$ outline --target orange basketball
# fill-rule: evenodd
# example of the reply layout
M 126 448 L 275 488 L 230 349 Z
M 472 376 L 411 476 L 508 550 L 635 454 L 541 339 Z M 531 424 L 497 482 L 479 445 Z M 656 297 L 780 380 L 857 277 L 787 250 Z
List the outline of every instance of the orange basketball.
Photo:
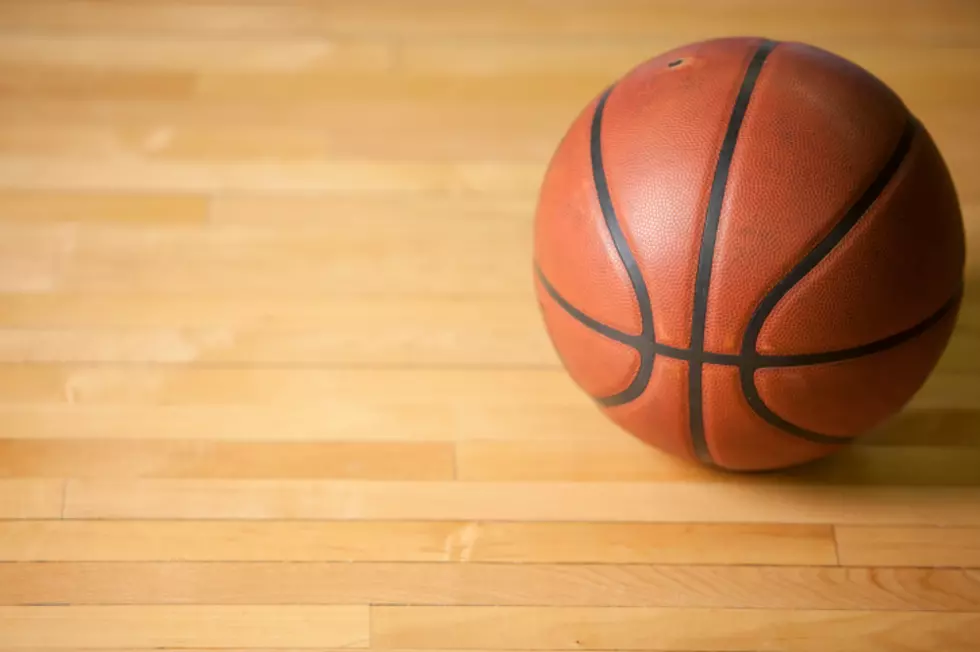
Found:
M 927 378 L 947 345 L 959 309 L 965 254 L 963 224 L 951 176 L 930 135 L 888 87 L 864 69 L 833 54 L 805 44 L 733 37 L 690 44 L 640 64 L 601 94 L 574 121 L 553 156 L 541 187 L 534 234 L 536 288 L 546 328 L 570 376 L 622 429 L 667 452 L 724 469 L 757 470 L 781 468 L 825 456 L 902 409 Z

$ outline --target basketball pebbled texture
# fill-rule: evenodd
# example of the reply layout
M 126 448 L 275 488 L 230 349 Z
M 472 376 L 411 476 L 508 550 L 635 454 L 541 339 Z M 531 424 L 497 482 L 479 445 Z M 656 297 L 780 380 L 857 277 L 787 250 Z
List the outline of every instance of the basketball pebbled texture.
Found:
M 569 375 L 617 424 L 639 438 L 670 453 L 721 468 L 746 471 L 776 469 L 823 457 L 902 409 L 931 373 L 951 336 L 959 308 L 965 253 L 963 225 L 952 179 L 930 135 L 889 88 L 862 67 L 810 45 L 731 37 L 687 45 L 640 64 L 590 103 L 575 120 L 556 149 L 542 183 L 534 226 L 535 285 L 546 329 Z

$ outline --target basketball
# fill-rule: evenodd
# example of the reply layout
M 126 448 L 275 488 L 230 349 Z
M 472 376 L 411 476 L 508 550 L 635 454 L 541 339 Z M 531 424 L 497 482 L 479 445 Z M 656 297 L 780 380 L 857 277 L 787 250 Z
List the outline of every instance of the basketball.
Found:
M 534 280 L 544 325 L 568 375 L 620 428 L 667 453 L 722 469 L 740 471 L 776 470 L 824 457 L 902 411 L 932 372 L 947 345 L 958 314 L 965 260 L 964 229 L 954 184 L 932 137 L 893 90 L 861 66 L 811 45 L 754 38 L 729 38 L 692 43 L 641 63 L 599 94 L 574 120 L 554 152 L 541 184 L 534 224 Z

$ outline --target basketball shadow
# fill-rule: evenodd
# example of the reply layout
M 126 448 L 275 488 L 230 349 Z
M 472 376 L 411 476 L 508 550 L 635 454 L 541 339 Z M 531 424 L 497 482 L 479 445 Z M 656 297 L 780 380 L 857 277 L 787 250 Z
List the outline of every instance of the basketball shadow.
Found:
M 851 445 L 824 459 L 773 474 L 782 482 L 843 485 L 930 485 L 951 486 L 980 485 L 980 346 L 980 269 L 968 274 L 956 327 L 947 349 L 932 375 L 907 408 L 874 430 L 860 437 Z

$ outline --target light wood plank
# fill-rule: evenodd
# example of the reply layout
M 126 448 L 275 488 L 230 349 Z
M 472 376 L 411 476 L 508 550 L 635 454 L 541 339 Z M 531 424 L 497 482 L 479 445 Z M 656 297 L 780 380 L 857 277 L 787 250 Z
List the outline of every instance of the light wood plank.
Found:
M 494 607 L 373 607 L 372 612 L 372 645 L 382 649 L 409 647 L 441 649 L 449 648 L 534 649 L 644 650 L 669 649 L 696 651 L 740 651 L 748 649 L 784 652 L 825 652 L 828 648 L 840 652 L 934 652 L 937 648 L 949 652 L 972 652 L 980 634 L 980 616 L 973 614 L 854 611 L 796 611 L 703 609 Z
M 513 0 L 457 11 L 449 0 L 427 0 L 408 7 L 394 0 L 384 0 L 369 4 L 291 0 L 273 5 L 246 2 L 214 4 L 180 0 L 155 0 L 137 7 L 109 7 L 91 0 L 46 0 L 37 3 L 17 4 L 3 14 L 0 27 L 58 33 L 139 34 L 151 35 L 232 34 L 237 36 L 278 35 L 285 36 L 364 33 L 432 38 L 439 36 L 539 36 L 672 35 L 678 39 L 702 38 L 707 34 L 765 33 L 786 38 L 835 38 L 841 41 L 866 40 L 907 43 L 937 42 L 974 43 L 978 40 L 972 26 L 978 14 L 973 4 L 947 0 L 925 4 L 903 4 L 898 8 L 885 0 L 876 0 L 856 6 L 843 0 L 804 5 L 787 5 L 776 0 L 700 1 L 692 6 L 639 3 L 623 0 L 597 5 L 579 0 L 573 3 L 543 2 L 531 4 Z M 881 30 L 881 15 L 890 15 L 889 30 Z M 560 21 L 555 19 L 557 8 L 564 8 Z M 847 21 L 839 18 L 846 11 Z
M 100 647 L 126 648 L 139 647 L 186 647 L 225 648 L 293 646 L 300 647 L 326 646 L 364 648 L 368 641 L 368 608 L 361 606 L 236 606 L 64 606 L 0 607 L 0 637 L 4 646 L 49 649 Z
M 6 437 L 28 439 L 102 439 L 125 440 L 164 439 L 176 440 L 205 439 L 224 441 L 451 441 L 475 438 L 533 439 L 566 441 L 616 439 L 628 436 L 621 432 L 585 399 L 565 406 L 551 404 L 531 409 L 517 405 L 464 401 L 433 406 L 423 399 L 413 403 L 391 395 L 365 396 L 344 402 L 323 399 L 318 405 L 314 399 L 289 405 L 248 405 L 246 400 L 208 405 L 125 404 L 125 400 L 112 404 L 72 406 L 51 403 L 19 406 L 0 405 L 0 426 Z
M 489 294 L 519 296 L 533 304 L 530 243 L 525 236 L 531 220 L 440 221 L 414 222 L 398 219 L 361 222 L 336 214 L 322 224 L 281 229 L 271 222 L 263 226 L 229 225 L 204 228 L 178 226 L 119 229 L 111 225 L 52 224 L 48 225 L 0 224 L 0 254 L 11 273 L 0 277 L 0 290 L 10 292 L 154 293 L 311 295 L 400 294 L 408 295 L 461 294 L 476 296 Z M 26 279 L 12 274 L 15 264 L 34 274 Z
M 753 566 L 749 567 L 450 564 L 156 563 L 0 563 L 0 605 L 58 604 L 95 605 L 184 604 L 188 605 L 335 604 L 582 606 L 839 610 L 890 610 L 980 612 L 980 572 L 946 569 L 857 569 Z
M 980 489 L 953 487 L 861 487 L 758 483 L 484 483 L 315 481 L 263 481 L 147 480 L 121 481 L 71 480 L 68 485 L 65 514 L 68 519 L 134 519 L 296 519 L 429 520 L 588 521 L 814 523 L 980 526 Z
M 371 115 L 381 100 L 361 101 L 370 110 L 366 115 L 337 120 L 328 110 L 315 125 L 282 124 L 278 125 L 248 123 L 229 114 L 228 122 L 219 125 L 201 119 L 191 124 L 173 124 L 173 120 L 132 124 L 90 125 L 76 116 L 65 123 L 53 123 L 50 115 L 15 115 L 11 122 L 0 125 L 0 148 L 7 156 L 46 157 L 58 160 L 98 157 L 103 160 L 136 158 L 149 161 L 201 163 L 219 165 L 275 160 L 288 164 L 344 160 L 357 161 L 367 159 L 392 163 L 418 161 L 449 164 L 471 160 L 503 160 L 513 162 L 538 162 L 551 154 L 568 121 L 558 120 L 534 133 L 526 128 L 517 133 L 505 133 L 509 127 L 498 124 L 461 124 L 459 117 L 443 125 L 428 124 L 431 118 L 391 124 Z M 431 130 L 437 128 L 445 132 L 443 138 L 431 139 Z M 959 161 L 961 144 L 950 148 Z
M 8 404 L 55 404 L 84 406 L 123 405 L 213 406 L 222 405 L 300 405 L 314 401 L 329 401 L 338 405 L 346 401 L 366 400 L 374 405 L 382 404 L 439 406 L 450 403 L 462 409 L 492 406 L 521 407 L 571 406 L 589 401 L 577 391 L 564 373 L 557 370 L 519 369 L 486 370 L 472 369 L 336 369 L 252 367 L 238 368 L 135 367 L 102 365 L 25 365 L 0 365 L 0 402 Z
M 611 437 L 603 440 L 562 441 L 508 440 L 484 440 L 462 441 L 457 444 L 457 460 L 458 478 L 465 481 L 518 482 L 666 482 L 692 480 L 707 482 L 723 482 L 738 477 L 714 473 L 710 470 L 667 455 L 632 437 Z
M 59 518 L 63 510 L 65 483 L 59 480 L 29 479 L 8 479 L 0 478 L 0 518 L 9 519 L 30 519 Z
M 378 38 L 344 39 L 265 39 L 215 38 L 194 38 L 188 35 L 177 40 L 119 35 L 109 39 L 103 34 L 66 33 L 57 35 L 25 32 L 7 32 L 0 37 L 0 65 L 22 65 L 106 70 L 150 72 L 253 71 L 284 73 L 299 71 L 322 72 L 384 71 L 392 67 L 394 44 Z
M 829 565 L 837 561 L 831 526 L 810 525 L 583 523 L 505 523 L 464 521 L 402 522 L 351 522 L 69 521 L 0 522 L 0 561 L 369 561 L 635 564 L 639 563 L 702 564 Z
M 886 566 L 958 567 L 980 567 L 980 528 L 903 528 L 842 526 L 835 529 L 841 563 L 847 565 Z
M 459 322 L 454 327 L 476 330 L 475 336 L 489 336 L 478 331 L 477 314 L 483 312 L 485 321 L 500 329 L 506 328 L 505 319 L 520 322 L 520 329 L 544 329 L 537 306 L 523 297 L 414 296 L 404 297 L 385 295 L 370 297 L 323 295 L 252 295 L 202 294 L 148 295 L 140 294 L 11 293 L 0 295 L 0 325 L 13 332 L 22 331 L 60 330 L 69 333 L 115 328 L 114 334 L 120 335 L 129 330 L 161 330 L 169 328 L 199 329 L 240 327 L 245 328 L 264 328 L 275 334 L 278 329 L 290 333 L 306 329 L 313 332 L 330 327 L 343 327 L 347 321 L 353 326 L 367 327 L 370 321 L 391 319 L 398 315 L 404 320 L 424 320 L 427 313 L 434 313 L 424 325 L 434 329 L 440 320 Z M 501 337 L 517 336 L 520 330 L 500 332 Z
M 96 225 L 110 223 L 114 232 L 130 225 L 140 230 L 148 226 L 232 225 L 271 226 L 334 226 L 341 229 L 353 227 L 345 225 L 342 216 L 357 215 L 359 220 L 393 228 L 402 236 L 411 233 L 411 222 L 431 223 L 451 227 L 450 221 L 481 222 L 491 220 L 515 220 L 527 225 L 534 210 L 534 199 L 497 197 L 352 195 L 288 196 L 252 194 L 209 196 L 202 194 L 164 194 L 105 192 L 59 193 L 9 189 L 0 192 L 0 223 L 43 225 L 61 222 Z M 59 113 L 48 121 L 68 120 L 71 114 L 66 104 L 64 114 Z M 228 122 L 230 116 L 220 115 L 215 117 L 216 125 Z M 107 111 L 99 111 L 97 116 L 108 112 L 112 123 L 121 119 Z M 74 107 L 76 113 L 84 110 L 85 105 L 76 103 Z M 163 115 L 148 118 L 149 122 L 159 121 Z M 202 109 L 192 115 L 207 114 Z M 3 109 L 7 104 L 0 103 L 0 116 Z M 286 120 L 296 116 L 281 116 Z
M 617 436 L 615 428 L 582 393 L 575 391 L 566 375 L 555 371 L 343 370 L 336 371 L 252 369 L 126 369 L 102 367 L 4 366 L 0 370 L 0 415 L 5 434 L 24 437 L 172 438 L 203 437 L 254 440 L 331 440 L 370 439 L 449 440 L 472 437 L 524 437 L 569 438 Z
M 127 225 L 141 227 L 154 224 L 185 225 L 203 225 L 208 219 L 211 200 L 205 195 L 97 193 L 58 194 L 54 193 L 9 190 L 0 192 L 0 221 L 7 223 L 19 222 L 33 224 L 64 222 L 97 223 L 110 223 L 116 228 Z
M 33 99 L 37 98 L 129 100 L 133 99 L 174 100 L 187 100 L 195 96 L 197 85 L 196 76 L 190 72 L 180 71 L 121 71 L 93 69 L 80 69 L 54 65 L 18 64 L 0 64 L 0 86 L 5 96 Z
M 141 99 L 178 101 L 193 98 L 196 92 L 196 80 L 193 74 L 179 71 L 169 72 L 162 71 L 152 72 L 81 70 L 57 66 L 21 65 L 0 65 L 3 80 L 0 86 L 5 96 L 17 97 L 30 100 L 34 99 L 51 98 L 71 100 L 76 99 L 130 100 Z
M 581 442 L 583 449 L 633 447 L 633 442 L 586 399 L 570 390 L 567 404 L 554 403 L 530 406 L 500 404 L 497 397 L 439 405 L 420 400 L 413 406 L 395 396 L 348 397 L 346 403 L 291 401 L 286 409 L 275 404 L 249 405 L 249 398 L 209 405 L 136 403 L 122 394 L 115 403 L 104 400 L 95 406 L 34 401 L 21 405 L 0 405 L 0 428 L 7 438 L 34 439 L 102 439 L 125 440 L 154 439 L 207 439 L 219 441 L 465 441 L 476 440 L 520 442 L 530 450 L 552 450 L 549 444 L 537 449 L 532 442 L 561 444 L 574 452 L 554 460 L 573 458 L 574 465 L 565 469 L 585 474 L 574 454 Z M 980 413 L 972 411 L 912 409 L 899 414 L 886 428 L 863 437 L 860 445 L 880 447 L 951 447 L 966 451 L 964 459 L 970 460 L 979 444 Z M 717 476 L 660 456 L 670 473 L 722 480 L 732 476 Z M 941 467 L 928 466 L 899 470 L 923 481 L 942 478 Z M 854 482 L 861 482 L 861 465 L 846 466 Z M 902 451 L 899 455 L 913 465 L 914 451 Z M 823 465 L 814 465 L 812 473 L 828 473 Z M 970 469 L 960 466 L 961 478 L 969 477 Z M 879 465 L 879 472 L 887 477 L 893 472 Z M 832 470 L 838 463 L 836 457 L 826 463 Z M 841 452 L 840 459 L 849 459 L 850 452 Z M 425 383 L 425 374 L 420 372 L 419 382 Z
M 415 229 L 426 230 L 430 224 L 445 232 L 439 237 L 450 237 L 455 229 L 487 228 L 485 222 L 517 223 L 520 228 L 530 225 L 535 208 L 535 199 L 528 197 L 445 195 L 408 195 L 348 194 L 303 196 L 294 195 L 229 194 L 215 197 L 212 203 L 211 219 L 214 223 L 224 225 L 272 225 L 285 223 L 290 225 L 334 225 L 345 229 L 346 216 L 353 215 L 384 235 L 383 226 L 392 229 L 402 238 L 410 238 Z M 493 243 L 495 247 L 506 246 L 511 240 L 500 238 Z M 469 123 L 466 130 L 472 131 L 476 125 Z M 450 119 L 440 115 L 442 121 Z
M 107 160 L 94 167 L 90 161 L 51 158 L 1 155 L 0 160 L 0 189 L 19 188 L 32 190 L 198 192 L 258 191 L 263 192 L 433 192 L 534 194 L 545 168 L 540 163 L 428 162 L 401 162 L 332 160 L 272 162 L 250 161 L 223 164 L 213 163 L 127 160 Z
M 536 302 L 528 297 L 380 297 L 243 295 L 179 295 L 167 296 L 136 294 L 83 295 L 63 293 L 0 295 L 0 362 L 176 362 L 329 365 L 477 365 L 490 366 L 537 365 L 557 368 L 559 363 L 544 328 Z
M 458 477 L 463 480 L 532 482 L 539 481 L 616 482 L 697 480 L 702 482 L 721 481 L 742 482 L 738 475 L 721 475 L 673 458 L 629 437 L 611 437 L 604 441 L 559 441 L 479 440 L 458 442 Z M 788 477 L 811 482 L 856 485 L 927 485 L 980 486 L 980 449 L 914 446 L 853 445 L 832 456 L 813 464 L 772 475 L 760 480 L 780 484 Z
M 451 443 L 399 442 L 260 443 L 220 442 L 202 440 L 180 441 L 31 440 L 0 439 L 0 477 L 73 478 L 334 478 L 402 480 L 451 480 L 454 475 L 454 448 Z
M 120 101 L 46 98 L 29 99 L 9 97 L 0 102 L 0 131 L 9 145 L 21 146 L 23 152 L 69 153 L 83 147 L 96 147 L 99 155 L 126 150 L 133 154 L 179 155 L 216 160 L 232 151 L 244 158 L 258 158 L 267 146 L 271 153 L 307 156 L 312 152 L 355 160 L 365 156 L 389 161 L 516 160 L 538 160 L 549 155 L 576 113 L 582 109 L 581 102 L 554 102 L 530 104 L 497 101 L 480 104 L 459 100 L 442 102 L 436 109 L 431 102 L 401 98 L 383 102 L 342 101 L 337 98 L 303 102 L 251 102 L 197 98 L 191 101 L 137 100 Z M 932 112 L 933 121 L 968 123 L 963 109 L 941 108 Z M 358 212 L 365 211 L 380 199 L 374 194 L 355 204 Z M 432 200 L 438 197 L 405 196 L 406 206 Z M 500 197 L 482 197 L 484 206 L 502 201 Z M 45 134 L 45 128 L 54 131 L 55 138 Z M 524 203 L 535 198 L 525 195 Z

